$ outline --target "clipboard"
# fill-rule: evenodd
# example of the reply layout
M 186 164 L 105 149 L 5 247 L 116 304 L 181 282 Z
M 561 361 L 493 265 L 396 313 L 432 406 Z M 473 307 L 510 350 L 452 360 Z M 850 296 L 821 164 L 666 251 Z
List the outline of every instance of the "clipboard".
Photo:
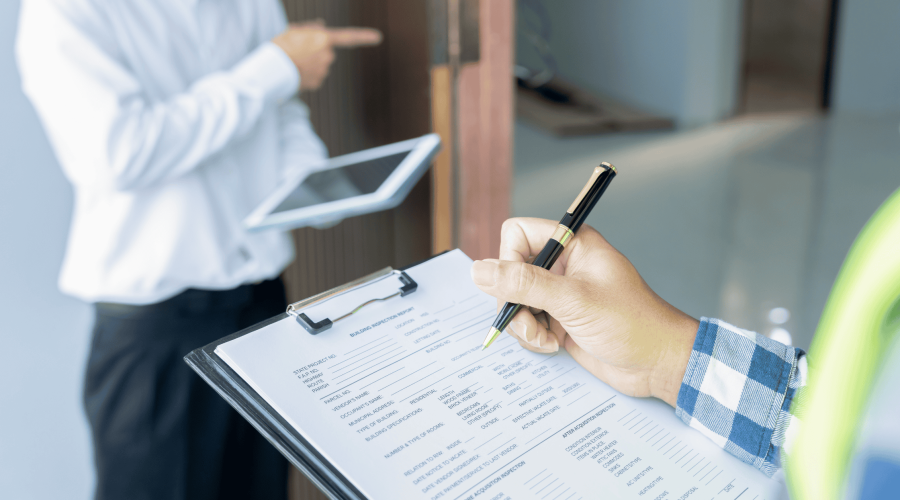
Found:
M 214 352 L 218 346 L 248 334 L 289 317 L 294 317 L 310 335 L 325 334 L 333 323 L 359 311 L 370 303 L 403 297 L 417 290 L 418 284 L 407 275 L 405 271 L 447 252 L 436 255 L 398 270 L 389 267 L 295 303 L 290 304 L 286 312 L 196 349 L 184 357 L 185 362 L 284 456 L 330 498 L 336 500 L 363 500 L 367 498 L 335 467 L 317 451 L 303 435 L 292 426 Z M 382 280 L 398 278 L 398 292 L 385 297 L 375 297 L 338 318 L 310 318 L 303 314 L 303 310 L 317 303 Z
M 512 337 L 487 354 L 470 340 L 495 316 L 495 300 L 479 290 L 461 270 L 471 264 L 467 256 L 457 250 L 397 271 L 389 268 L 296 303 L 285 313 L 191 352 L 184 360 L 330 499 L 445 498 L 448 500 L 506 497 L 549 500 L 548 492 L 534 490 L 527 482 L 539 476 L 571 494 L 593 499 L 600 490 L 620 498 L 642 498 L 623 475 L 638 463 L 634 473 L 646 480 L 643 489 L 658 485 L 679 497 L 684 491 L 714 493 L 726 487 L 775 498 L 778 485 L 684 424 L 664 402 L 622 395 L 595 377 L 563 350 L 550 356 L 521 349 Z M 366 307 L 366 303 L 392 301 L 389 306 L 371 309 L 385 314 L 359 315 L 334 329 L 313 330 Z M 684 466 L 698 459 L 716 466 L 701 479 L 684 474 Z M 661 446 L 648 444 L 646 425 L 665 433 Z M 648 475 L 638 469 L 652 463 L 657 472 Z M 402 278 L 406 270 L 418 283 Z M 547 460 L 560 465 L 547 470 Z

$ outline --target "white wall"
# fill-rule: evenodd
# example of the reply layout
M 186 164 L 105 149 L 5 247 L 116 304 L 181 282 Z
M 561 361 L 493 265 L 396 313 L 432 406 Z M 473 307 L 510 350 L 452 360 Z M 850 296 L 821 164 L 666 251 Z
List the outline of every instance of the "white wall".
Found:
M 21 92 L 13 52 L 19 1 L 0 0 L 0 497 L 11 500 L 87 499 L 91 496 L 93 478 L 88 431 L 80 400 L 83 372 L 88 345 L 91 314 L 87 305 L 57 292 L 56 279 L 64 249 L 72 202 L 71 188 L 63 177 L 34 112 Z
M 579 85 L 674 119 L 682 126 L 695 126 L 713 122 L 731 115 L 737 100 L 740 53 L 742 0 L 675 0 L 661 2 L 657 0 L 543 0 L 552 24 L 550 47 L 557 60 L 561 77 Z
M 900 41 L 900 0 L 841 0 L 840 7 L 833 100 L 833 109 L 839 111 L 881 114 L 900 111 Z

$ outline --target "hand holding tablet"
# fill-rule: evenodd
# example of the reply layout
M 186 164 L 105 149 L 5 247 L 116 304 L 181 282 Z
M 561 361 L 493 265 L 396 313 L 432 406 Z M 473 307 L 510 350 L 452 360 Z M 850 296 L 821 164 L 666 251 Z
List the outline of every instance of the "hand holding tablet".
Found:
M 277 229 L 285 230 L 302 227 L 323 225 L 336 220 L 389 209 L 398 206 L 426 171 L 441 145 L 440 138 L 434 133 L 417 138 L 329 159 L 323 167 L 312 172 L 303 172 L 287 179 L 244 220 L 248 230 Z

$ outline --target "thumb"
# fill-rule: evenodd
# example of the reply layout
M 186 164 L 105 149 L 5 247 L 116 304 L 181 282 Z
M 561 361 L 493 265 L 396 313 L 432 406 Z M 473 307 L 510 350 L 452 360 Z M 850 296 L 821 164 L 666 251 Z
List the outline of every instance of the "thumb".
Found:
M 471 271 L 473 282 L 483 291 L 501 300 L 541 309 L 558 319 L 565 303 L 570 302 L 572 284 L 569 278 L 557 275 L 539 267 L 529 264 L 491 259 L 474 262 Z

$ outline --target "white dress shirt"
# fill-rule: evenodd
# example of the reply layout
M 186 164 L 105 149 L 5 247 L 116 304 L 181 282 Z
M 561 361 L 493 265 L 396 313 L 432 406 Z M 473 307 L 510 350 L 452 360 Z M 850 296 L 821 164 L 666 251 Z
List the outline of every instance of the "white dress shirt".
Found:
M 25 92 L 34 104 L 62 166 L 75 191 L 74 215 L 59 283 L 62 291 L 88 301 L 146 304 L 161 301 L 188 288 L 225 289 L 277 276 L 294 257 L 290 235 L 279 232 L 247 233 L 241 222 L 290 169 L 310 168 L 328 155 L 309 123 L 307 108 L 295 97 L 300 74 L 285 53 L 269 41 L 287 27 L 279 0 L 23 0 L 16 51 Z

